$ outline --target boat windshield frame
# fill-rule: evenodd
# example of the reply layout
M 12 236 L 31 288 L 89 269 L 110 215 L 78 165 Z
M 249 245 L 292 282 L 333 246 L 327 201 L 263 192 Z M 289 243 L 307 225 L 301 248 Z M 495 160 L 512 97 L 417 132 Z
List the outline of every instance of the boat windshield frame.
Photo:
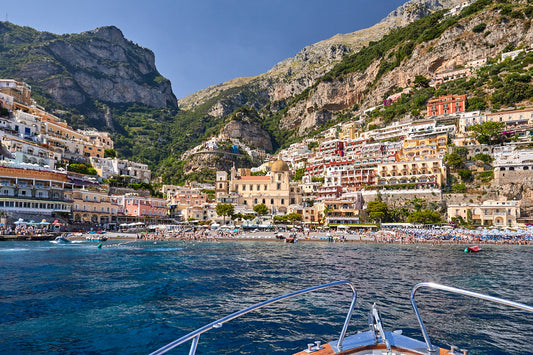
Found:
M 462 289 L 438 284 L 429 282 L 423 282 L 414 286 L 411 292 L 410 300 L 421 329 L 422 334 L 426 343 L 428 354 L 436 354 L 438 350 L 438 347 L 432 345 L 425 327 L 419 312 L 414 298 L 417 290 L 420 288 L 425 287 L 467 296 L 484 300 L 516 308 L 533 313 L 533 307 L 520 303 L 504 299 L 483 294 Z
M 277 302 L 295 297 L 304 294 L 320 290 L 327 288 L 346 284 L 350 287 L 353 293 L 352 301 L 338 341 L 339 346 L 341 346 L 347 331 L 348 325 L 353 313 L 357 297 L 357 293 L 355 288 L 351 282 L 344 280 L 329 283 L 311 287 L 290 293 L 264 301 L 231 314 L 206 325 L 170 343 L 149 354 L 154 355 L 163 354 L 184 343 L 192 340 L 191 349 L 190 347 L 189 355 L 194 355 L 198 346 L 200 335 L 214 328 L 220 328 L 223 324 L 246 314 Z

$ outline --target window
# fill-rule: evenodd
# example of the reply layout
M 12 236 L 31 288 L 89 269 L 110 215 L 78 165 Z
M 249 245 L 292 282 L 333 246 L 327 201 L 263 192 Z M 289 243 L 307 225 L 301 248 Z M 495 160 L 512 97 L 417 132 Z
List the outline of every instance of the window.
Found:
M 277 190 L 280 190 L 281 189 L 281 185 L 279 182 L 277 185 Z

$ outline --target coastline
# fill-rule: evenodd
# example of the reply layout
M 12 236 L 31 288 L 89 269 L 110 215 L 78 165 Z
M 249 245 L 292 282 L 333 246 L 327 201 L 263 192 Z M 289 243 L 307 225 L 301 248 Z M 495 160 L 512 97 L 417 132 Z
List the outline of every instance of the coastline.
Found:
M 311 232 L 308 236 L 298 235 L 297 243 L 367 243 L 392 244 L 460 245 L 532 245 L 531 241 L 526 239 L 498 240 L 482 239 L 464 235 L 457 239 L 425 238 L 408 238 L 387 233 L 382 231 L 357 234 L 333 233 L 328 240 L 328 232 Z M 235 235 L 227 233 L 220 234 L 214 233 L 206 233 L 164 234 L 159 233 L 153 234 L 109 232 L 103 234 L 77 233 L 67 236 L 71 241 L 89 241 L 86 237 L 106 237 L 106 241 L 91 240 L 92 242 L 141 241 L 190 241 L 243 242 L 270 242 L 285 243 L 285 240 L 276 238 L 277 232 L 261 232 L 239 233 Z M 0 235 L 0 242 L 5 241 L 52 241 L 58 236 L 64 234 L 55 232 L 35 235 Z
M 504 241 L 482 240 L 455 240 L 427 239 L 403 240 L 400 238 L 392 238 L 388 236 L 378 235 L 354 235 L 346 234 L 344 239 L 340 238 L 344 234 L 333 234 L 339 239 L 333 239 L 328 241 L 326 232 L 316 232 L 310 233 L 309 237 L 297 237 L 297 243 L 368 243 L 391 244 L 418 244 L 441 245 L 470 245 L 474 244 L 485 245 L 531 245 L 531 243 L 519 243 L 515 241 Z M 108 238 L 107 242 L 124 241 L 180 241 L 247 242 L 270 242 L 285 243 L 285 240 L 276 239 L 276 232 L 264 232 L 240 234 L 233 236 L 221 236 L 211 235 L 198 237 L 192 234 L 180 237 L 151 234 L 143 235 L 132 233 L 109 232 L 102 235 Z M 77 240 L 86 240 L 86 237 L 93 234 L 85 233 L 79 236 L 72 236 L 68 239 Z

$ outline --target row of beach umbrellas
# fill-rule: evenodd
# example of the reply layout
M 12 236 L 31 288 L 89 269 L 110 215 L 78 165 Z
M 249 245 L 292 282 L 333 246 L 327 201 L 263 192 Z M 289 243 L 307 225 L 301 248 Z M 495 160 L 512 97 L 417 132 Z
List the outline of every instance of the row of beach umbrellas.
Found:
M 22 225 L 20 224 L 27 225 L 39 225 L 41 226 L 48 225 L 52 224 L 50 225 L 59 226 L 63 224 L 57 220 L 55 220 L 51 223 L 44 219 L 39 222 L 33 221 L 35 220 L 25 221 L 24 219 L 20 218 L 18 220 L 14 222 L 17 225 Z

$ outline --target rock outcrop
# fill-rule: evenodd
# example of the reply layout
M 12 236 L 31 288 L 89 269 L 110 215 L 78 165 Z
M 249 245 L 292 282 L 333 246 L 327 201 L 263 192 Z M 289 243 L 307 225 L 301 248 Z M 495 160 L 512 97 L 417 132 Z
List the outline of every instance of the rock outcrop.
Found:
M 253 108 L 243 107 L 229 117 L 229 121 L 225 125 L 220 132 L 220 136 L 229 139 L 238 139 L 251 148 L 259 148 L 269 152 L 273 149 L 271 137 L 267 131 L 262 127 L 259 115 Z
M 10 76 L 37 86 L 57 102 L 67 107 L 83 105 L 94 100 L 112 104 L 130 104 L 137 103 L 157 108 L 177 107 L 177 101 L 172 91 L 170 82 L 159 74 L 155 66 L 154 52 L 126 40 L 120 30 L 113 26 L 103 27 L 79 34 L 57 35 L 30 30 L 4 22 L 0 24 L 0 54 L 10 62 L 6 66 L 10 72 Z

